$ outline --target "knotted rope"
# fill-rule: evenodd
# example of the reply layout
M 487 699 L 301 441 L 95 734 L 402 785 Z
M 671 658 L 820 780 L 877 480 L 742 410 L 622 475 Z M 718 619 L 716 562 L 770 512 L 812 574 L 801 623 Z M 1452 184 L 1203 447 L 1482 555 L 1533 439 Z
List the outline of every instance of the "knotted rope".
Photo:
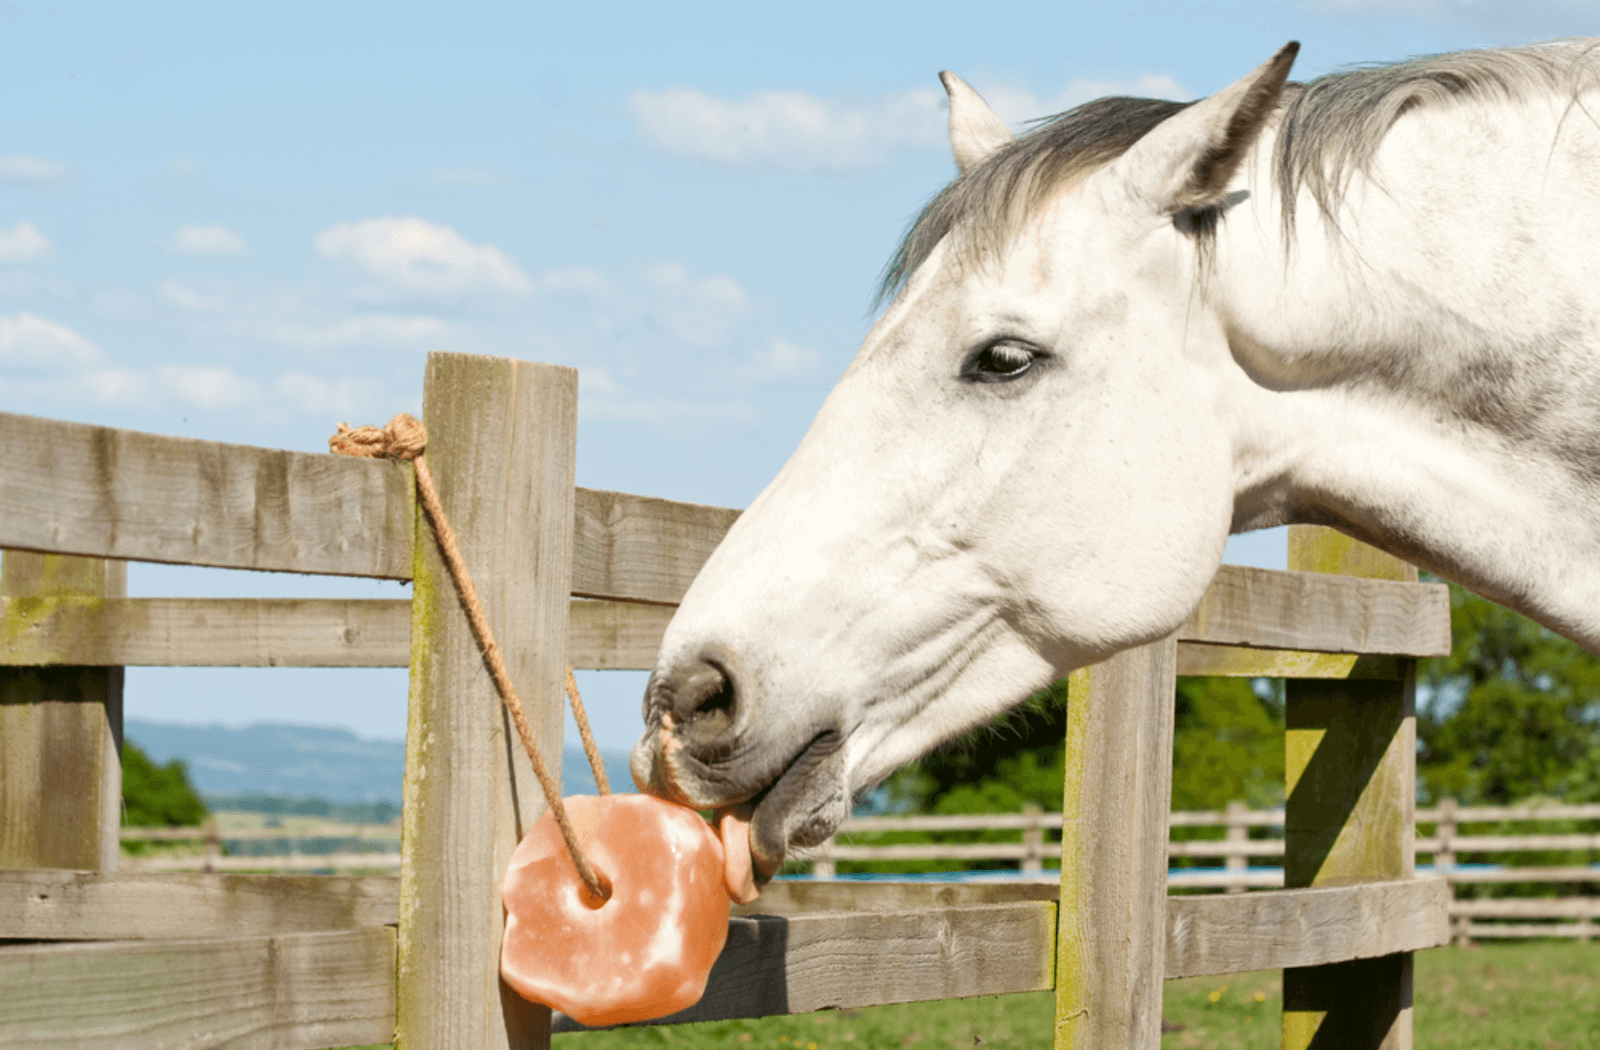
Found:
M 512 717 L 548 805 L 559 828 L 579 876 L 590 891 L 602 900 L 610 897 L 581 848 L 556 784 L 534 737 L 471 578 L 461 556 L 456 536 L 445 514 L 424 455 L 428 435 L 422 422 L 403 412 L 395 416 L 385 427 L 338 425 L 338 432 L 329 439 L 330 452 L 364 458 L 385 458 L 413 462 L 419 496 L 437 539 L 441 553 L 458 590 L 494 683 Z M 585 750 L 601 794 L 610 794 L 609 783 L 570 666 L 566 668 L 565 686 Z

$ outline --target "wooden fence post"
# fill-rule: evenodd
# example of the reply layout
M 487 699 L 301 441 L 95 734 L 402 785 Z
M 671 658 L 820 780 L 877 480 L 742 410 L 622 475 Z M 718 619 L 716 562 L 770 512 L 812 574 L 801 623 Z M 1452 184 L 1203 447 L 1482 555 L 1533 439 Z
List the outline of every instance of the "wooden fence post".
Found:
M 1434 868 L 1436 873 L 1444 875 L 1448 879 L 1452 878 L 1455 865 L 1455 852 L 1453 843 L 1456 833 L 1456 819 L 1457 801 L 1452 798 L 1444 798 L 1439 803 L 1435 837 L 1438 843 L 1434 853 Z
M 1411 877 L 1414 872 L 1415 750 L 1414 687 L 1415 661 L 1405 660 L 1399 679 L 1292 680 L 1287 683 L 1286 746 L 1285 886 L 1290 887 L 1330 886 Z M 1342 1050 L 1409 1050 L 1412 1046 L 1412 956 L 1404 954 L 1284 971 L 1283 1050 L 1338 1047 Z M 1327 528 L 1297 526 L 1290 529 L 1289 569 L 1415 582 L 1414 567 Z
M 1170 639 L 1124 652 L 1070 676 L 1063 815 L 1061 885 L 1057 936 L 1055 1050 L 1154 1050 L 1159 1047 L 1166 944 L 1166 883 L 1177 641 Z
M 217 868 L 217 861 L 221 855 L 221 842 L 219 825 L 217 817 L 213 813 L 206 823 L 204 829 L 202 860 L 202 870 L 206 872 L 214 872 Z M 291 846 L 291 852 L 299 852 Z
M 1230 801 L 1226 809 L 1226 819 L 1227 823 L 1226 840 L 1230 843 L 1248 843 L 1249 829 L 1247 821 L 1248 812 L 1245 802 L 1238 800 Z M 1243 893 L 1248 889 L 1243 879 L 1247 873 L 1248 863 L 1248 855 L 1242 853 L 1228 854 L 1225 859 L 1225 868 L 1230 877 L 1240 880 L 1227 886 L 1226 893 Z
M 53 868 L 116 871 L 120 852 L 121 794 L 121 749 L 123 729 L 123 667 L 0 667 L 0 869 Z M 126 562 L 6 550 L 0 560 L 0 595 L 13 598 L 54 597 L 79 598 L 88 601 L 126 596 Z M 24 627 L 2 624 L 0 640 Z
M 1022 814 L 1030 820 L 1022 832 L 1022 841 L 1025 852 L 1020 864 L 1020 874 L 1024 876 L 1042 875 L 1043 845 L 1042 818 L 1042 809 L 1037 803 L 1029 802 L 1023 805 Z
M 819 847 L 812 861 L 812 879 L 819 881 L 830 881 L 836 879 L 836 865 L 834 857 L 834 847 L 836 840 L 836 836 L 829 836 Z
M 418 508 L 414 549 L 411 688 L 404 797 L 396 1013 L 396 1050 L 495 1050 L 549 1047 L 550 1011 L 516 997 L 498 978 L 504 915 L 498 887 L 510 852 L 545 806 L 518 737 L 496 693 L 429 526 Z M 544 755 L 559 784 L 574 513 L 576 372 L 571 369 L 482 356 L 431 354 L 427 363 L 423 410 L 430 437 L 426 455 L 485 609 Z

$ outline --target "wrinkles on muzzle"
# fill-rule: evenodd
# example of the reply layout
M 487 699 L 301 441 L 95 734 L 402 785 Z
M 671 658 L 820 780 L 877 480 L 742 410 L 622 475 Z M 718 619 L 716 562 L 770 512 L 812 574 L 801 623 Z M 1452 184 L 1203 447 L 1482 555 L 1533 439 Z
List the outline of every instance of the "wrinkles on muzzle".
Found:
M 758 801 L 751 824 L 751 850 L 764 866 L 774 871 L 791 845 L 803 848 L 819 845 L 827 839 L 850 813 L 851 800 L 844 734 L 833 730 L 818 735 L 795 759 Z

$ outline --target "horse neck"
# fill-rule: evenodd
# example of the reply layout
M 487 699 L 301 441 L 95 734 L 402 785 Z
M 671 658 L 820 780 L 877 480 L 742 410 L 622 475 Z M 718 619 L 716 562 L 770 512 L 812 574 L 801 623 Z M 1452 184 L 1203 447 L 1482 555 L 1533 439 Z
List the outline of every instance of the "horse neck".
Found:
M 1446 112 L 1398 125 L 1378 155 L 1372 179 L 1355 176 L 1332 221 L 1302 192 L 1293 241 L 1282 240 L 1281 212 L 1270 172 L 1270 138 L 1250 171 L 1253 210 L 1221 224 L 1208 296 L 1222 317 L 1236 370 L 1239 528 L 1295 521 L 1333 525 L 1501 601 L 1600 652 L 1600 400 L 1600 265 L 1591 246 L 1600 242 L 1600 183 L 1589 170 L 1600 153 L 1600 131 L 1592 123 L 1556 136 L 1556 115 L 1510 112 L 1492 164 L 1439 164 L 1439 156 L 1483 157 L 1481 124 L 1447 128 Z

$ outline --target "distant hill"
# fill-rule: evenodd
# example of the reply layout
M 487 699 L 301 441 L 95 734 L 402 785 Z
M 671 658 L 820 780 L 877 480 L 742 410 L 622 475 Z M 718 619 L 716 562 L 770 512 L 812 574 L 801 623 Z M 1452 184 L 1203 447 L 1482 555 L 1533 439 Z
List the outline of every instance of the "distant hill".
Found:
M 185 761 L 192 783 L 207 799 L 243 795 L 273 795 L 322 798 L 335 802 L 400 802 L 405 760 L 404 742 L 365 739 L 348 730 L 326 727 L 265 723 L 242 727 L 151 722 L 129 718 L 124 733 L 159 765 L 178 757 Z M 595 793 L 594 781 L 581 748 L 566 747 L 563 756 L 563 795 Z M 633 791 L 625 753 L 603 753 L 613 790 Z

